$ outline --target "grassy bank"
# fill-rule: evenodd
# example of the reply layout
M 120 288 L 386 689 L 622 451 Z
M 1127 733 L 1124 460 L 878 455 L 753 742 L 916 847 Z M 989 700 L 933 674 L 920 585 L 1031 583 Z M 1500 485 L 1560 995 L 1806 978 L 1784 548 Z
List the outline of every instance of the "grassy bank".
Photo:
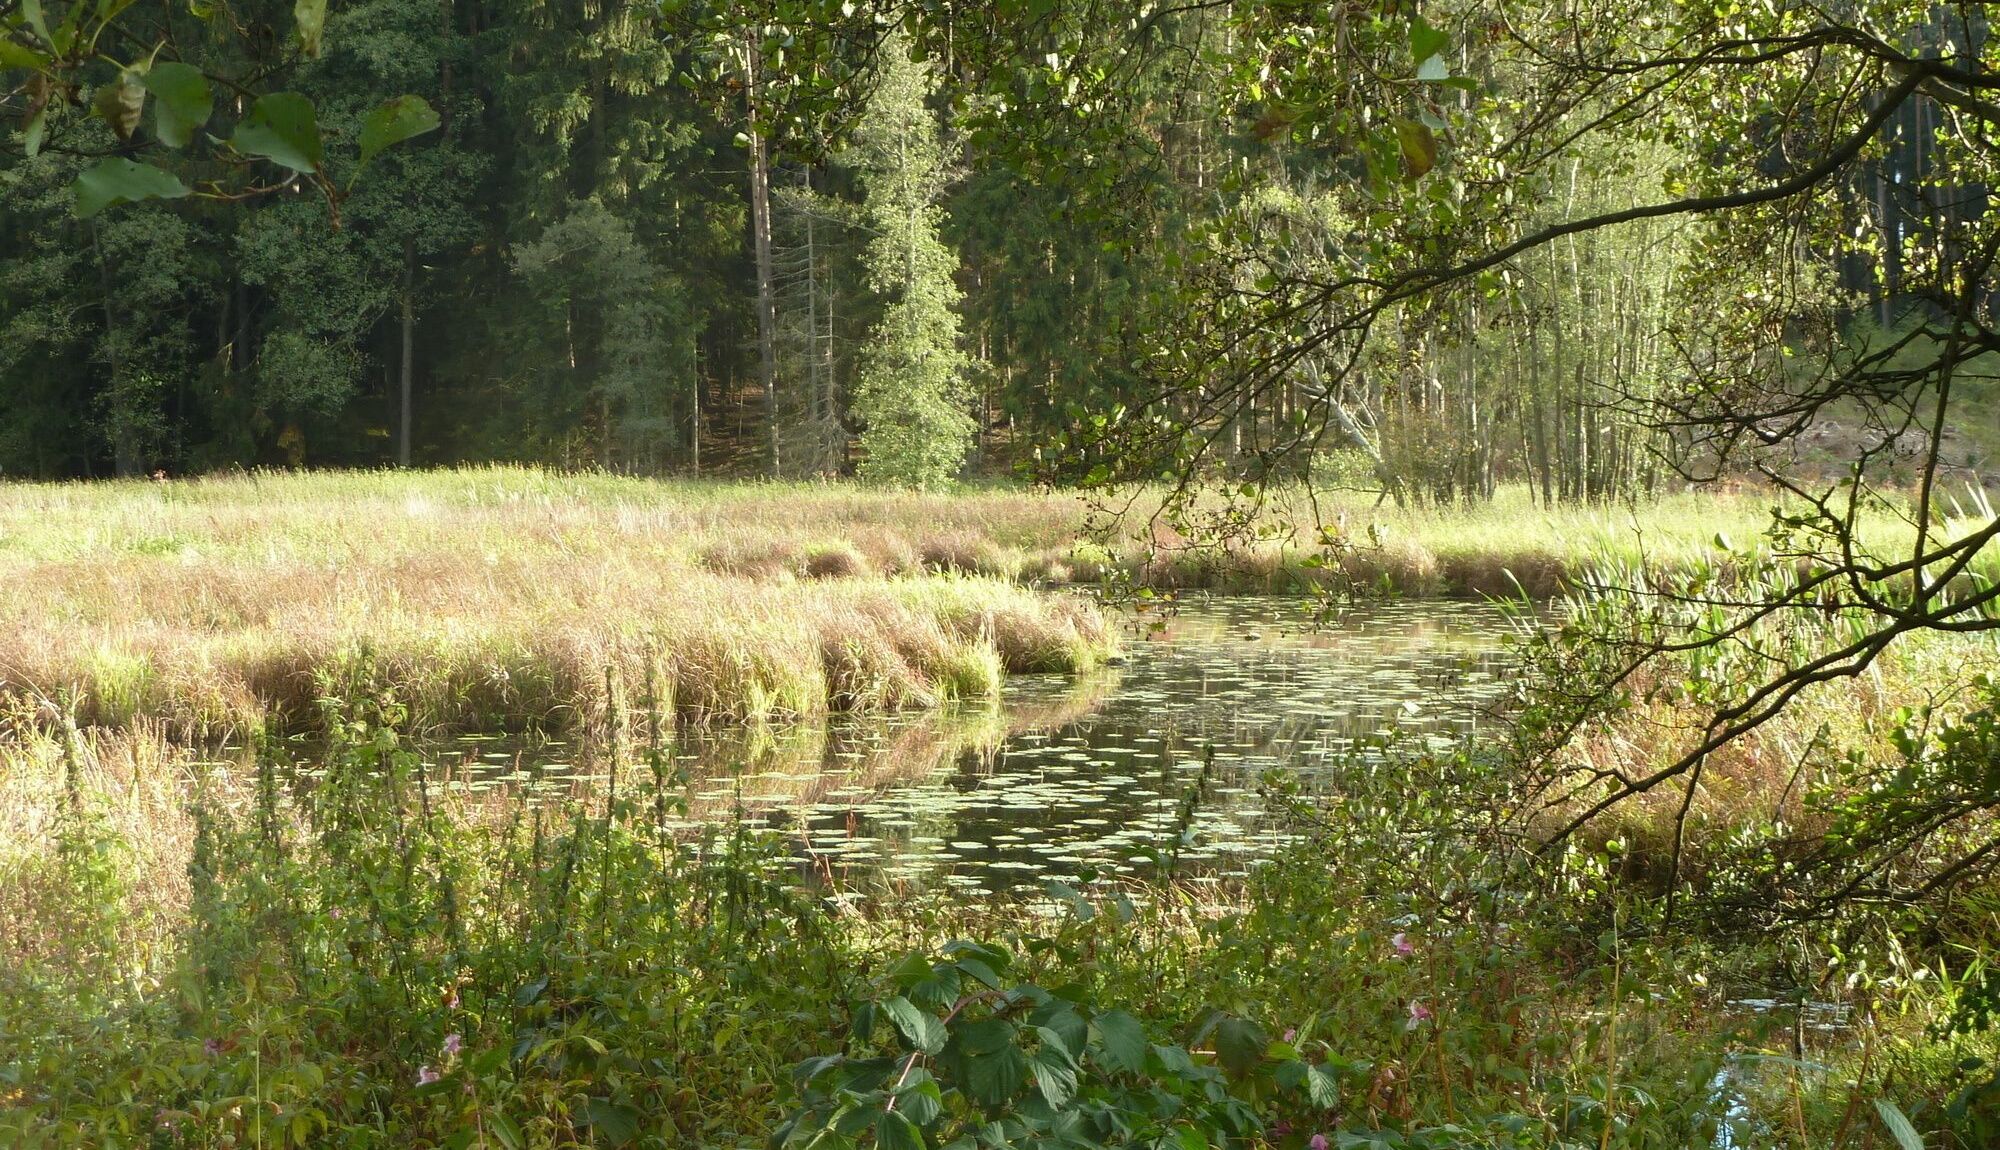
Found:
M 1989 1051 L 1980 1043 L 1926 1039 L 1915 987 L 1838 1033 L 1793 1046 L 1787 1016 L 1729 1006 L 1761 959 L 1693 944 L 1623 938 L 1616 885 L 1600 856 L 1577 856 L 1552 887 L 1472 846 L 1443 806 L 1354 802 L 1300 807 L 1298 852 L 1236 889 L 1086 887 L 1083 894 L 1029 904 L 958 904 L 916 897 L 836 910 L 774 859 L 774 843 L 726 832 L 678 841 L 657 828 L 680 796 L 643 753 L 623 765 L 617 790 L 530 809 L 509 797 L 436 787 L 388 739 L 360 731 L 308 793 L 206 769 L 146 735 L 25 736 L 0 751 L 0 1142 L 22 1148 L 265 1145 L 759 1147 L 787 1119 L 816 1120 L 810 1105 L 844 1074 L 866 1145 L 898 1146 L 871 1117 L 889 1096 L 864 1080 L 879 1064 L 934 1085 L 904 1107 L 933 1133 L 980 1112 L 1024 1129 L 1056 1110 L 1074 1114 L 1095 1145 L 1301 1147 L 1317 1136 L 1397 1147 L 1827 1145 L 1878 1097 L 1918 1115 L 1934 1138 L 1956 1129 L 1942 1119 L 1946 1066 Z M 1350 780 L 1349 797 L 1465 796 L 1489 777 L 1474 760 L 1380 762 Z M 1017 1027 L 1023 1064 L 997 1080 L 935 1042 Z M 807 1080 L 791 1069 L 803 1059 L 846 1053 Z M 1608 914 L 1602 938 L 1575 926 Z

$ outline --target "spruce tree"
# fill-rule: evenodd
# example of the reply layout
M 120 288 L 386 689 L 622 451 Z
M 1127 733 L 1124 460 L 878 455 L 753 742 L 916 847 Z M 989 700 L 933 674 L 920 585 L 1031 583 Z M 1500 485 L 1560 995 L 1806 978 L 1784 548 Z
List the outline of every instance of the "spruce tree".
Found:
M 953 279 L 958 260 L 939 238 L 944 212 L 938 204 L 949 178 L 939 123 L 926 103 L 935 83 L 929 63 L 912 58 L 910 42 L 898 32 L 883 44 L 879 77 L 856 131 L 855 150 L 866 193 L 865 217 L 872 234 L 865 257 L 870 287 L 883 297 L 883 311 L 863 350 L 852 412 L 863 421 L 861 476 L 872 481 L 922 488 L 947 484 L 962 467 L 976 426 L 970 412 L 969 357 L 960 349 L 959 290 Z

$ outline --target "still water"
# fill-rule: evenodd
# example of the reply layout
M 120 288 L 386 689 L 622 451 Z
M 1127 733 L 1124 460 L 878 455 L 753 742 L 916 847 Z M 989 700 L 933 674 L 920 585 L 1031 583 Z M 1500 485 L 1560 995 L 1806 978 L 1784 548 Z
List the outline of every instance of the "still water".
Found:
M 1183 872 L 1213 881 L 1285 849 L 1285 834 L 1263 817 L 1258 781 L 1273 767 L 1325 782 L 1392 728 L 1404 738 L 1450 742 L 1476 735 L 1507 683 L 1507 620 L 1485 604 L 1441 602 L 1371 604 L 1315 624 L 1297 600 L 1237 597 L 1184 602 L 1170 617 L 1132 616 L 1122 664 L 1084 677 L 1022 676 L 1010 680 L 997 706 L 719 737 L 681 747 L 677 759 L 692 788 L 687 824 L 740 822 L 784 833 L 802 866 L 841 887 L 952 887 L 974 895 L 1082 873 L 1145 875 L 1174 853 Z M 475 744 L 458 748 L 485 763 L 481 784 L 596 782 L 549 747 L 537 753 Z M 1210 775 L 1189 815 L 1181 814 L 1207 760 Z

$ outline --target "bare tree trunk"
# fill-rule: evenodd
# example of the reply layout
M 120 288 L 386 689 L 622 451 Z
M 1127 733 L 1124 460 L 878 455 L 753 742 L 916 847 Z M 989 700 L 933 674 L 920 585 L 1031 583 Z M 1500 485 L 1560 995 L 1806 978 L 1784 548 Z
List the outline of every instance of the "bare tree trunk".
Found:
M 399 467 L 408 468 L 411 464 L 413 368 L 414 293 L 415 249 L 413 239 L 406 239 L 405 250 L 406 262 L 401 307 L 401 357 L 400 410 L 397 458 Z
M 776 389 L 776 320 L 772 260 L 767 147 L 759 128 L 757 98 L 759 46 L 753 32 L 747 35 L 744 47 L 746 115 L 751 156 L 750 187 L 754 254 L 757 288 L 757 312 L 760 378 L 768 422 L 771 474 L 777 478 L 782 472 Z

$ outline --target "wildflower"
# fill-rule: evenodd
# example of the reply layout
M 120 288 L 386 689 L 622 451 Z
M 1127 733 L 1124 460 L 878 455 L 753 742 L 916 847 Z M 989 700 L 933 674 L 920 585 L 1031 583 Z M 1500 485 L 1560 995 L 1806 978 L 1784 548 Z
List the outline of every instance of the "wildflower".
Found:
M 416 1083 L 419 1087 L 437 1082 L 440 1077 L 437 1071 L 428 1065 L 419 1067 Z
M 1404 932 L 1398 932 L 1390 939 L 1393 952 L 1396 957 L 1409 957 L 1415 953 L 1415 946 Z
M 1316 1133 L 1309 1141 L 1308 1146 L 1309 1150 L 1329 1150 L 1330 1143 L 1327 1137 L 1322 1133 Z
M 1424 1022 L 1430 1020 L 1433 1016 L 1432 1011 L 1419 1000 L 1413 1000 L 1407 1005 L 1408 1019 L 1406 1023 L 1406 1030 L 1414 1030 Z
M 459 1054 L 462 1044 L 461 1035 L 454 1031 L 445 1037 L 442 1050 L 444 1055 L 447 1059 L 455 1057 Z
M 1293 1042 L 1297 1034 L 1297 1028 L 1288 1028 L 1284 1033 L 1282 1040 L 1288 1044 Z
M 214 1038 L 208 1038 L 203 1045 L 204 1054 L 209 1057 L 218 1057 L 222 1052 L 222 1046 L 219 1040 Z

